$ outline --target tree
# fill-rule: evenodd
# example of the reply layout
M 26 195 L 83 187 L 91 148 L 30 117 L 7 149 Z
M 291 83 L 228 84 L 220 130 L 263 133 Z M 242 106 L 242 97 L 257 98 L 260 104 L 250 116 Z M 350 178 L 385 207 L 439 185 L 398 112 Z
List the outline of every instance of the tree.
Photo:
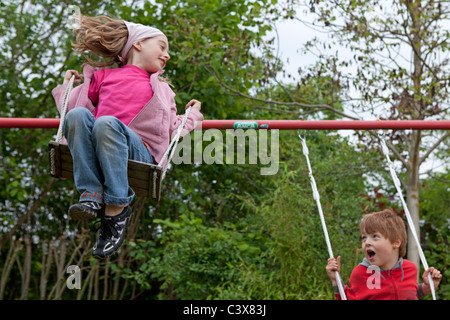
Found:
M 325 41 L 313 40 L 307 44 L 306 50 L 315 50 L 319 47 L 323 47 L 325 52 L 321 52 L 320 71 L 337 70 L 341 83 L 347 83 L 345 111 L 384 119 L 413 120 L 433 120 L 444 119 L 448 116 L 449 104 L 448 83 L 450 68 L 448 61 L 449 38 L 449 30 L 444 28 L 444 23 L 449 21 L 450 6 L 447 1 L 422 1 L 416 0 L 390 1 L 335 0 L 327 1 L 316 0 L 289 3 L 293 7 L 299 5 L 315 15 L 316 19 L 310 26 L 331 33 L 331 38 Z M 449 132 L 407 130 L 388 132 L 388 147 L 402 166 L 402 183 L 406 190 L 407 205 L 414 221 L 415 229 L 420 233 L 419 216 L 420 168 L 433 152 L 441 148 L 448 153 L 448 145 L 441 144 L 450 136 Z M 409 230 L 408 258 L 419 265 L 418 251 Z M 340 54 L 340 50 L 352 52 L 350 57 Z M 302 21 L 301 17 L 295 19 Z

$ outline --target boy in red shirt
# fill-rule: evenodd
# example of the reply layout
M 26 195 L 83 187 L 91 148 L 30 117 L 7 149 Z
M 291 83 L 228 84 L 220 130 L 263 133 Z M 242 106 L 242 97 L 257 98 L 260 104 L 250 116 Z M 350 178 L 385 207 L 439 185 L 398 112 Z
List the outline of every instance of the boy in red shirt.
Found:
M 440 271 L 432 267 L 425 271 L 422 277 L 424 284 L 417 284 L 417 269 L 414 263 L 402 258 L 406 253 L 406 229 L 402 218 L 389 209 L 378 212 L 371 213 L 364 216 L 360 224 L 360 229 L 362 237 L 362 247 L 365 257 L 359 265 L 353 269 L 348 285 L 344 289 L 348 300 L 415 300 L 431 292 L 427 274 L 431 273 L 435 289 L 437 288 L 442 277 Z M 327 273 L 333 284 L 336 298 L 341 299 L 336 282 L 335 271 L 340 272 L 340 258 L 329 258 L 326 268 Z

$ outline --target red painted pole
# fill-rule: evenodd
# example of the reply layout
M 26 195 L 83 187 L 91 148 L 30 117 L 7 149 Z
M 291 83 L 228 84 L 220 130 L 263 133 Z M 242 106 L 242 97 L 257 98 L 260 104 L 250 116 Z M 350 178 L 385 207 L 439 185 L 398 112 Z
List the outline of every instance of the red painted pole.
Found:
M 417 120 L 382 120 L 378 121 L 360 120 L 204 120 L 202 123 L 202 129 L 209 129 L 213 128 L 222 129 L 235 129 L 242 128 L 265 129 L 293 130 L 300 129 L 325 130 L 356 130 L 379 129 L 411 129 L 424 130 L 428 129 L 433 130 L 450 130 L 450 121 L 444 120 L 427 121 Z
M 58 128 L 61 119 L 45 118 L 0 118 L 0 128 Z
M 292 130 L 300 129 L 311 130 L 357 130 L 380 129 L 393 129 L 402 130 L 406 129 L 425 130 L 450 130 L 450 120 L 382 120 L 378 121 L 366 120 L 204 120 L 201 125 L 202 130 L 211 129 L 269 129 Z M 58 128 L 60 119 L 46 118 L 0 118 L 0 128 Z

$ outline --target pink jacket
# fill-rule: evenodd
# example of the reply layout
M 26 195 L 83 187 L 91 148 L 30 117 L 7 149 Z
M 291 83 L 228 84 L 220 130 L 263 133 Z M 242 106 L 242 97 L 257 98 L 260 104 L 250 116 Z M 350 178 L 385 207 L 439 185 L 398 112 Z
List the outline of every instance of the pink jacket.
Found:
M 177 116 L 176 104 L 174 99 L 175 95 L 167 83 L 159 81 L 158 77 L 163 71 L 151 75 L 150 81 L 153 91 L 153 96 L 150 100 L 127 126 L 134 131 L 148 144 L 151 153 L 157 163 L 159 163 L 169 145 L 171 139 L 182 121 L 184 115 Z M 88 92 L 91 79 L 96 69 L 90 65 L 86 65 L 83 70 L 84 83 L 74 88 L 71 92 L 68 104 L 68 110 L 78 107 L 85 107 L 93 113 L 96 108 L 88 97 Z M 181 134 L 182 137 L 193 130 L 203 119 L 202 113 L 195 109 L 192 109 Z M 58 109 L 61 114 L 64 93 L 68 84 L 56 87 L 52 91 Z

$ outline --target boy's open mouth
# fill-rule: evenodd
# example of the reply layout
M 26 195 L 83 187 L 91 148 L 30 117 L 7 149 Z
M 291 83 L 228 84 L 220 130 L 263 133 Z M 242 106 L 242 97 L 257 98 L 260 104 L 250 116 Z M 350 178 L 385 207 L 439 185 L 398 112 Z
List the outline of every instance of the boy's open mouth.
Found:
M 374 257 L 376 253 L 373 251 L 369 249 L 368 248 L 367 253 L 368 257 L 370 260 L 374 258 L 372 257 Z

